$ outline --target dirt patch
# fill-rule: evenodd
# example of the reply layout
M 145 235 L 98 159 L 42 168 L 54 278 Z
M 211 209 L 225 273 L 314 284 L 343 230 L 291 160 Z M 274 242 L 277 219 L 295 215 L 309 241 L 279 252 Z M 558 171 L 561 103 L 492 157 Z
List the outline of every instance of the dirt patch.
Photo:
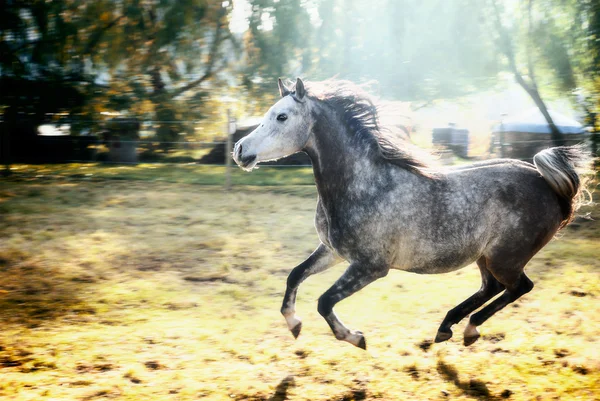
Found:
M 183 280 L 196 283 L 211 283 L 218 282 L 230 284 L 234 284 L 238 282 L 232 279 L 227 276 L 201 276 L 192 275 L 188 276 L 183 276 Z
M 166 367 L 159 362 L 155 360 L 151 360 L 144 363 L 145 366 L 150 370 L 156 370 L 165 369 Z
M 294 352 L 299 358 L 303 359 L 310 355 L 310 351 L 304 350 L 297 350 Z
M 77 363 L 76 370 L 79 373 L 101 373 L 111 371 L 117 368 L 116 366 L 110 363 L 104 363 L 90 364 L 81 362 L 83 363 Z
M 424 351 L 428 351 L 431 347 L 433 345 L 433 341 L 431 340 L 424 340 L 417 344 L 418 348 L 419 348 Z
M 505 333 L 493 333 L 495 334 L 491 334 L 483 335 L 482 338 L 483 340 L 488 341 L 494 344 L 502 341 L 505 339 L 506 335 Z
M 415 380 L 418 380 L 420 376 L 420 375 L 419 371 L 416 365 L 412 365 L 405 367 L 404 370 L 409 376 Z
M 7 356 L 4 356 L 0 357 L 0 367 L 15 367 L 20 366 L 27 361 L 25 361 L 21 359 L 17 359 L 11 356 L 5 355 Z
M 576 373 L 583 375 L 587 375 L 589 373 L 589 369 L 586 367 L 582 365 L 579 364 L 577 365 L 572 366 L 572 370 Z
M 554 351 L 553 351 L 556 357 L 561 358 L 565 357 L 570 355 L 571 353 L 568 349 L 562 348 L 560 349 L 554 349 Z
M 367 398 L 367 391 L 364 389 L 355 389 L 343 394 L 340 398 L 336 397 L 329 400 L 332 401 L 338 401 L 336 400 L 345 401 L 357 401 L 366 400 Z

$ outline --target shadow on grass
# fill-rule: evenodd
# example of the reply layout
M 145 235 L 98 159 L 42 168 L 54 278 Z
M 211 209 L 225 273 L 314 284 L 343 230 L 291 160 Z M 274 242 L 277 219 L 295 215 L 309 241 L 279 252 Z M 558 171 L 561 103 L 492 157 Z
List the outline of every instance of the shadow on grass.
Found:
M 461 381 L 457 370 L 453 365 L 448 364 L 442 360 L 438 360 L 437 366 L 437 370 L 444 380 L 452 383 L 467 396 L 473 397 L 479 400 L 488 400 L 493 401 L 500 400 L 507 397 L 499 397 L 491 394 L 486 384 L 482 381 L 475 379 L 471 379 L 467 381 Z
M 293 376 L 287 376 L 280 382 L 276 388 L 275 393 L 271 397 L 266 400 L 269 401 L 283 401 L 287 400 L 288 395 L 287 393 L 289 388 L 295 386 L 295 381 Z
M 281 381 L 277 386 L 272 396 L 268 397 L 263 395 L 251 396 L 246 394 L 242 394 L 235 398 L 237 400 L 252 401 L 284 401 L 288 400 L 288 390 L 296 385 L 294 376 L 290 375 L 281 380 Z M 360 388 L 356 388 L 343 393 L 343 394 L 330 398 L 331 401 L 361 401 L 367 399 L 367 391 L 361 386 Z
M 34 328 L 49 320 L 54 320 L 68 314 L 80 315 L 94 313 L 77 295 L 79 286 L 85 284 L 64 276 L 56 269 L 34 260 L 24 253 L 16 250 L 5 250 L 0 253 L 0 322 L 5 326 L 17 325 Z
M 342 396 L 337 396 L 330 399 L 332 401 L 357 401 L 366 400 L 367 398 L 367 393 L 365 389 L 361 388 L 357 389 L 354 389 L 341 395 Z

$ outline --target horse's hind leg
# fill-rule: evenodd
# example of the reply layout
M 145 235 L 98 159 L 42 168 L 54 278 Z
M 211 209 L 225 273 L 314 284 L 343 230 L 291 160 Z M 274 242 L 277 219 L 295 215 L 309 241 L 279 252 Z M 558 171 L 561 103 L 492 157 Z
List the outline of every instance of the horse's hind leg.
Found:
M 523 295 L 531 291 L 534 285 L 532 281 L 526 276 L 524 272 L 521 272 L 517 279 L 512 284 L 504 283 L 506 289 L 503 294 L 481 310 L 470 317 L 470 320 L 464 332 L 464 344 L 467 346 L 475 342 L 480 337 L 477 328 L 487 320 L 494 314 Z
M 340 259 L 324 244 L 320 244 L 320 246 L 303 262 L 292 270 L 288 277 L 286 290 L 283 301 L 281 312 L 285 318 L 289 328 L 296 339 L 301 331 L 302 324 L 301 321 L 295 314 L 295 308 L 296 296 L 299 285 L 309 276 L 323 271 L 339 262 Z
M 489 271 L 486 266 L 486 259 L 483 255 L 477 262 L 479 268 L 481 273 L 482 281 L 481 287 L 477 292 L 454 308 L 449 311 L 440 326 L 435 339 L 436 343 L 442 342 L 452 338 L 452 334 L 451 326 L 457 323 L 503 290 L 504 286 L 497 281 Z
M 333 310 L 334 305 L 363 288 L 372 282 L 387 275 L 389 268 L 385 268 L 368 266 L 362 264 L 352 263 L 343 275 L 338 279 L 334 285 L 330 288 L 319 298 L 318 305 L 318 311 L 325 319 L 329 325 L 337 339 L 346 341 L 362 349 L 366 349 L 366 342 L 361 331 L 351 331 L 340 321 Z

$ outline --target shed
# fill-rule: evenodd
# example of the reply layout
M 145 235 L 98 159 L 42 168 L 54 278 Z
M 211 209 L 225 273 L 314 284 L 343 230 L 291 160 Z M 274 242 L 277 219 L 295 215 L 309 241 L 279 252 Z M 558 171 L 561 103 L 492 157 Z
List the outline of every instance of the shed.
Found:
M 141 124 L 137 118 L 116 117 L 106 122 L 106 131 L 104 134 L 105 143 L 109 146 L 109 161 L 120 163 L 138 163 L 137 149 L 139 138 L 139 133 Z
M 38 134 L 34 141 L 31 142 L 29 151 L 30 157 L 34 157 L 38 162 L 47 163 L 63 163 L 75 161 L 92 161 L 96 159 L 97 147 L 99 143 L 99 138 L 94 135 L 89 135 L 89 129 L 86 135 L 71 135 L 71 126 L 68 122 L 61 124 L 46 124 L 40 125 L 37 129 Z
M 529 160 L 538 152 L 553 145 L 550 127 L 540 110 L 536 107 L 515 116 L 509 117 L 493 127 L 492 136 L 491 150 L 495 149 L 501 157 L 508 157 Z M 586 139 L 587 132 L 583 125 L 571 118 L 549 109 L 549 113 L 555 124 L 562 134 L 566 145 L 571 145 L 580 143 Z
M 453 152 L 458 156 L 464 158 L 468 158 L 469 135 L 469 131 L 463 128 L 459 128 L 455 123 L 450 123 L 445 127 L 438 127 L 433 129 L 432 134 L 432 141 L 433 145 L 450 149 Z

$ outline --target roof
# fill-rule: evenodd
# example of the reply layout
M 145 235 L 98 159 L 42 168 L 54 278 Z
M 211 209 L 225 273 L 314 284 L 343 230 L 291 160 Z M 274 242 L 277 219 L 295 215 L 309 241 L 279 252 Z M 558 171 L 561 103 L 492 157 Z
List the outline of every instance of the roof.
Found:
M 522 114 L 504 119 L 502 123 L 498 124 L 493 127 L 493 132 L 519 132 L 528 133 L 551 134 L 550 127 L 538 107 L 527 110 Z M 582 124 L 573 119 L 551 110 L 548 111 L 558 129 L 564 134 L 582 134 L 586 132 Z

